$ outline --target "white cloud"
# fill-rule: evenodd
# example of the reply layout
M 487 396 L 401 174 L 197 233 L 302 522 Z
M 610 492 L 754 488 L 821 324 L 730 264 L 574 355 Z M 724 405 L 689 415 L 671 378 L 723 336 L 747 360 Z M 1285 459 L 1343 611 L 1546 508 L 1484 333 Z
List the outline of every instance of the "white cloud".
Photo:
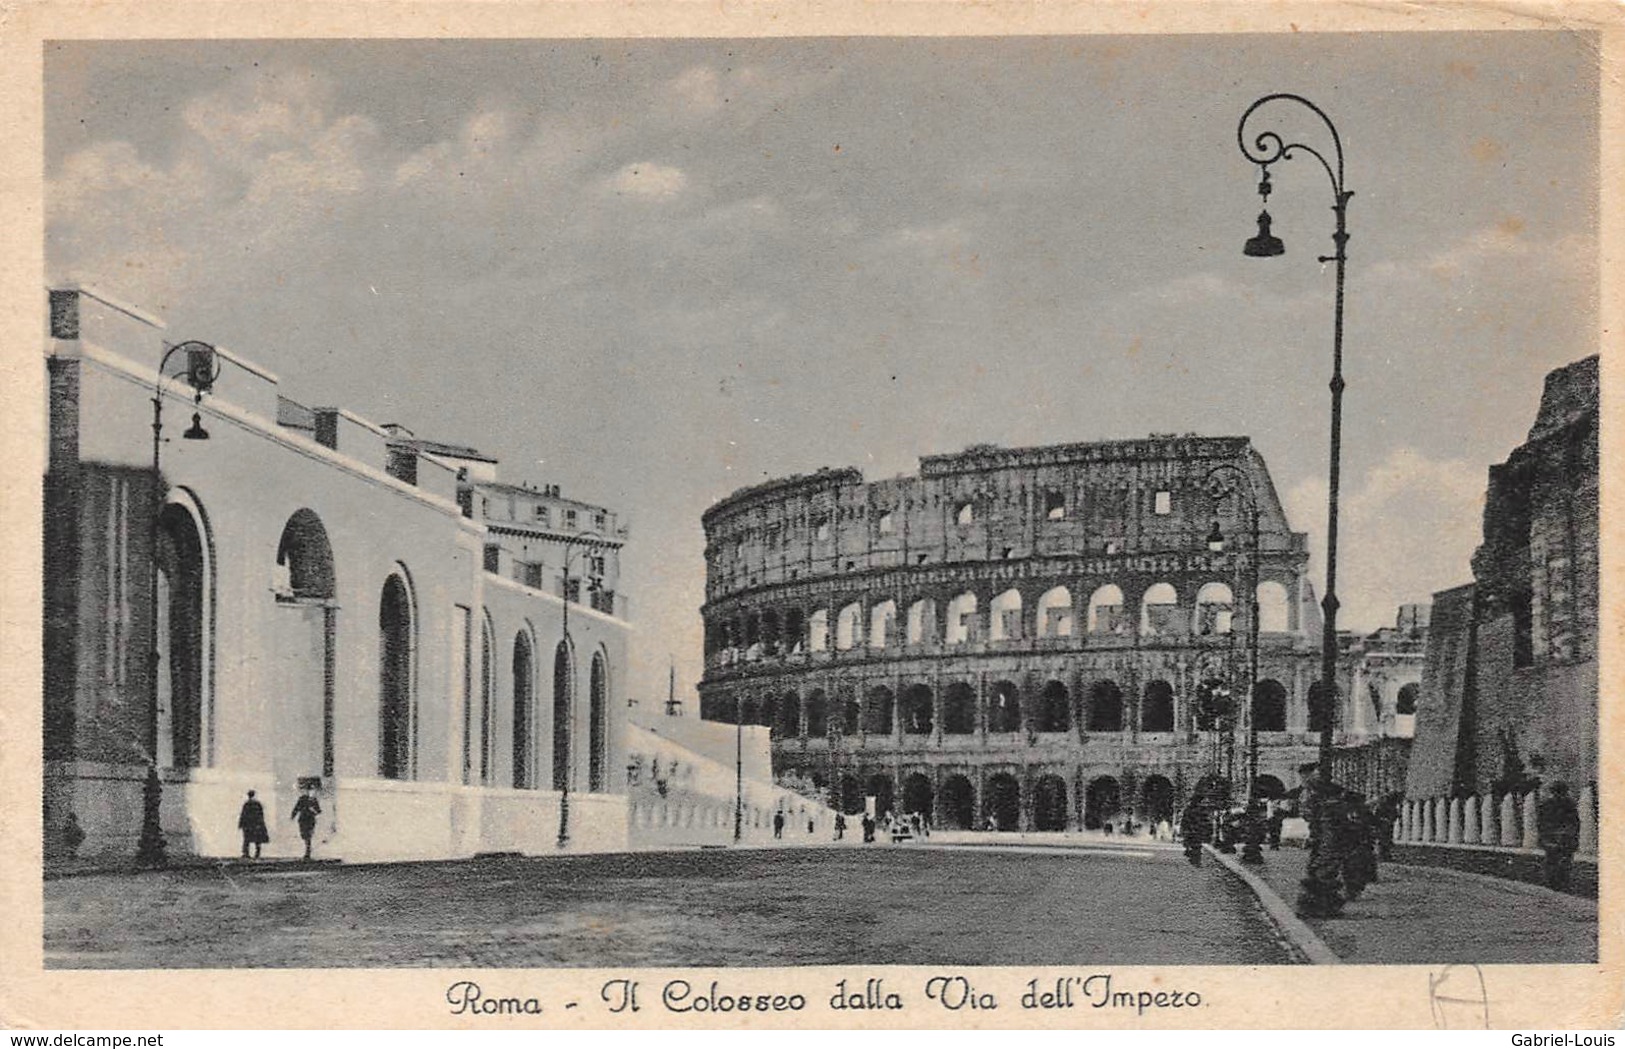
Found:
M 1487 468 L 1456 460 L 1432 460 L 1410 448 L 1400 448 L 1350 484 L 1346 480 L 1340 495 L 1338 586 L 1340 628 L 1366 631 L 1391 622 L 1399 604 L 1430 601 L 1433 593 L 1471 580 L 1470 558 L 1479 543 Z M 1318 593 L 1323 589 L 1327 480 L 1317 477 L 1294 486 L 1282 498 L 1293 528 L 1310 533 L 1311 577 Z
M 752 66 L 720 72 L 711 66 L 702 65 L 689 68 L 668 82 L 667 90 L 683 109 L 700 114 L 711 114 L 733 105 L 756 98 L 765 81 L 761 72 Z
M 669 200 L 681 194 L 687 185 L 688 179 L 681 169 L 650 162 L 636 162 L 624 166 L 608 179 L 608 189 L 617 194 L 651 200 Z

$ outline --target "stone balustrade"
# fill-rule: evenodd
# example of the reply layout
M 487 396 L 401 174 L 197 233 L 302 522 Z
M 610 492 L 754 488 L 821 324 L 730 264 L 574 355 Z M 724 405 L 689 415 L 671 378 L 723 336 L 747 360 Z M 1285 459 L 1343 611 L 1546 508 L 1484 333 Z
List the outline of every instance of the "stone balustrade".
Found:
M 1541 799 L 1538 789 L 1522 796 L 1507 794 L 1497 799 L 1488 795 L 1452 798 L 1407 799 L 1402 804 L 1401 818 L 1394 825 L 1394 841 L 1405 844 L 1436 844 L 1536 850 L 1540 847 L 1539 806 Z M 1594 785 L 1586 785 L 1575 800 L 1579 811 L 1580 827 L 1577 855 L 1595 858 L 1598 846 L 1598 831 Z

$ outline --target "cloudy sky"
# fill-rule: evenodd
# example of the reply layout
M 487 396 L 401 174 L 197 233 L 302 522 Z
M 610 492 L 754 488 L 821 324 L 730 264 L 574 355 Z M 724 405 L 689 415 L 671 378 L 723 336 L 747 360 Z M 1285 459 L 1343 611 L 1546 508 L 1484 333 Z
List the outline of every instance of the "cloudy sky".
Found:
M 1251 435 L 1268 461 L 1295 528 L 1322 538 L 1332 297 L 1330 184 L 1310 159 L 1279 166 L 1270 208 L 1289 254 L 1269 261 L 1240 256 L 1257 214 L 1256 173 L 1237 151 L 1235 123 L 1252 99 L 1275 90 L 1307 94 L 1336 120 L 1346 149 L 1350 208 L 1341 597 L 1344 626 L 1373 629 L 1398 605 L 1469 579 L 1487 469 L 1524 439 L 1547 370 L 1595 351 L 1597 141 L 1595 45 L 1584 33 L 1477 34 L 665 41 L 101 43 L 47 45 L 48 268 L 165 315 L 175 336 L 220 342 L 274 369 L 296 401 L 343 406 L 497 455 L 508 480 L 546 482 L 626 512 L 634 529 L 624 580 L 640 630 L 636 693 L 662 692 L 669 657 L 681 683 L 697 680 L 703 577 L 701 511 L 741 485 L 828 465 L 859 465 L 871 478 L 916 470 L 918 457 L 981 442 L 1024 445 L 1178 432 Z M 1287 112 L 1279 127 L 1321 145 L 1316 126 Z

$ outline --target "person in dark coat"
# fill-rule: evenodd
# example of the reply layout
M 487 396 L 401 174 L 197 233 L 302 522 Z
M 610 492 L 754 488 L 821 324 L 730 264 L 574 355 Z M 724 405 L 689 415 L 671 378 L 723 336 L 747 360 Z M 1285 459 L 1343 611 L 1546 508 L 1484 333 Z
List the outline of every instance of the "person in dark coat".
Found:
M 1341 873 L 1347 899 L 1352 900 L 1358 897 L 1369 883 L 1376 880 L 1377 865 L 1372 817 L 1367 808 L 1364 795 L 1354 792 L 1348 792 L 1336 801 L 1336 829 L 1334 833 L 1341 841 L 1340 855 Z
M 251 846 L 253 850 L 253 858 L 260 858 L 262 846 L 270 840 L 262 804 L 258 801 L 254 790 L 249 790 L 239 816 L 238 826 L 242 835 L 242 858 L 249 858 Z
M 1545 852 L 1544 872 L 1547 887 L 1563 892 L 1567 887 L 1571 876 L 1573 856 L 1578 846 L 1580 823 L 1578 807 L 1568 793 L 1567 784 L 1556 781 L 1550 789 L 1550 795 L 1539 803 L 1538 824 L 1540 845 Z
M 314 791 L 308 788 L 296 802 L 290 817 L 298 821 L 299 830 L 304 843 L 304 859 L 308 860 L 312 858 L 312 843 L 318 815 L 322 811 Z
M 872 843 L 875 841 L 876 821 L 865 812 L 861 822 L 864 843 Z
M 773 820 L 773 831 L 775 839 L 781 839 L 783 834 L 783 830 L 785 823 L 785 817 L 783 811 L 781 810 L 775 813 Z
M 1204 797 L 1199 794 L 1194 794 L 1184 810 L 1180 822 L 1180 834 L 1188 861 L 1195 866 L 1200 866 L 1203 845 L 1212 837 L 1212 817 Z
M 839 841 L 843 839 L 846 828 L 846 821 L 843 813 L 837 812 L 834 821 L 834 832 L 835 840 Z
M 1401 795 L 1396 792 L 1385 795 L 1374 812 L 1376 843 L 1379 860 L 1391 860 L 1394 829 L 1400 820 L 1401 808 Z

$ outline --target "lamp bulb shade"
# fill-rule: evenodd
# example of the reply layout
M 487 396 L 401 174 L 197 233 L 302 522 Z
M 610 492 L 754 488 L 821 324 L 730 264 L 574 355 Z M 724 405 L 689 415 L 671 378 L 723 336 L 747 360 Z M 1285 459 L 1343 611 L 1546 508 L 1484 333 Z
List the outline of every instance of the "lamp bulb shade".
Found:
M 191 426 L 182 434 L 184 440 L 207 440 L 211 437 L 202 424 L 200 414 L 194 411 Z
M 1244 248 L 1244 255 L 1250 257 L 1270 257 L 1279 256 L 1284 253 L 1284 246 L 1281 240 L 1271 233 L 1271 218 L 1267 210 L 1262 210 L 1258 217 L 1258 234 L 1246 241 Z

